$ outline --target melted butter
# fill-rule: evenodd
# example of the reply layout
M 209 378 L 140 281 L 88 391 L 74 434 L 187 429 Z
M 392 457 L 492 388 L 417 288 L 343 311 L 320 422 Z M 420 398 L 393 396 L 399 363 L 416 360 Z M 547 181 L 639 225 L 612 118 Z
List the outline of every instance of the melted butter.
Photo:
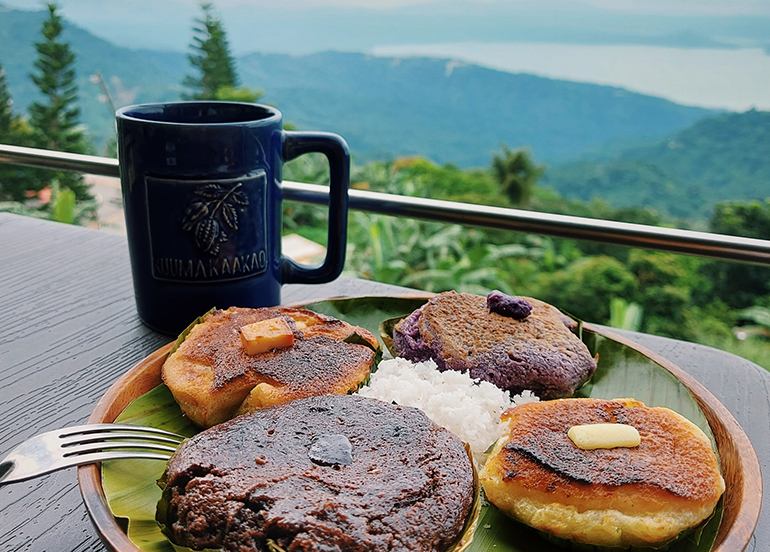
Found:
M 635 447 L 639 445 L 641 441 L 640 435 L 638 431 L 635 427 L 624 424 L 601 423 L 597 424 L 578 425 L 571 427 L 568 431 L 568 436 L 575 446 L 583 450 L 608 449 L 622 447 Z
M 283 349 L 291 347 L 294 343 L 294 338 L 293 331 L 284 318 L 280 317 L 276 317 L 259 321 L 240 327 L 240 336 L 242 345 L 246 353 L 250 355 L 254 355 L 266 352 L 275 349 Z

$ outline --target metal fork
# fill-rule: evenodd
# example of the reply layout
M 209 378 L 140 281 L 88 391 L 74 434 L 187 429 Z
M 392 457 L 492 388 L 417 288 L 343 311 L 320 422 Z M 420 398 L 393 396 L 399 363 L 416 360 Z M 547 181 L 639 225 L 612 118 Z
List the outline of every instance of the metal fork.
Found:
M 185 437 L 168 431 L 148 427 L 119 424 L 91 424 L 70 427 L 47 432 L 31 437 L 12 450 L 0 463 L 0 485 L 26 480 L 58 470 L 78 465 L 116 459 L 145 459 L 168 460 Z

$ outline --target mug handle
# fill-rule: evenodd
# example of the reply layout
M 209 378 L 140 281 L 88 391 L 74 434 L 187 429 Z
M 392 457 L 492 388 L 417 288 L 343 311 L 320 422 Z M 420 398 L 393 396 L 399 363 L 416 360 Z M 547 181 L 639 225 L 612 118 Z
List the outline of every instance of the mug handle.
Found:
M 315 266 L 302 265 L 285 256 L 281 257 L 281 275 L 283 284 L 295 283 L 316 284 L 332 281 L 341 274 L 345 262 L 348 213 L 348 196 L 350 165 L 349 147 L 343 138 L 333 133 L 316 132 L 282 131 L 282 151 L 284 161 L 290 161 L 304 154 L 314 152 L 324 154 L 328 160 L 330 172 L 329 208 L 327 249 L 326 256 L 322 264 Z

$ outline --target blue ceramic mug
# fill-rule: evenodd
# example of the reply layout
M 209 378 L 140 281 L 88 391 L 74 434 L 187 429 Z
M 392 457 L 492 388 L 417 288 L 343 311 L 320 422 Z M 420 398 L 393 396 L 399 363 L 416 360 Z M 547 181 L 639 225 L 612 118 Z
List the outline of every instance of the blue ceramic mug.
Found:
M 211 307 L 243 306 L 255 307 L 279 304 L 282 283 L 321 283 L 333 280 L 342 272 L 345 258 L 349 176 L 349 153 L 344 139 L 329 133 L 283 131 L 281 113 L 270 106 L 243 103 L 206 101 L 149 104 L 124 107 L 116 113 L 121 183 L 135 295 L 139 316 L 147 325 L 165 333 L 176 333 Z M 330 201 L 327 255 L 322 265 L 312 267 L 302 266 L 281 255 L 281 179 L 283 163 L 310 151 L 325 154 L 330 166 Z

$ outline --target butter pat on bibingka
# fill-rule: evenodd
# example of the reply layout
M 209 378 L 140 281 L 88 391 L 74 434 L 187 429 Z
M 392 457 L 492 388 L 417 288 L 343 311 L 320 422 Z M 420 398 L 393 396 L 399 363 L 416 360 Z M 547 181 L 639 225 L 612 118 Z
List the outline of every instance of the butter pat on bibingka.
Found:
M 365 329 L 304 309 L 279 307 L 271 308 L 233 308 L 212 311 L 193 327 L 176 351 L 169 355 L 162 368 L 162 378 L 185 414 L 198 426 L 209 427 L 243 413 L 305 397 L 330 394 L 343 394 L 357 390 L 369 375 L 379 346 L 376 338 Z M 287 327 L 292 335 L 286 335 Z
M 563 399 L 522 405 L 507 411 L 502 418 L 509 425 L 507 433 L 498 441 L 479 476 L 488 500 L 508 515 L 551 536 L 583 544 L 610 547 L 662 547 L 682 533 L 700 524 L 711 515 L 725 487 L 717 459 L 707 436 L 696 425 L 672 410 L 660 407 L 649 407 L 633 399 Z M 623 424 L 635 428 L 640 435 L 639 445 L 625 441 L 617 447 L 586 450 L 575 445 L 568 434 L 572 427 L 593 424 Z M 601 430 L 601 441 L 607 441 L 612 436 Z
M 505 296 L 499 292 L 493 292 L 487 297 L 451 291 L 439 294 L 398 323 L 394 328 L 393 343 L 397 356 L 416 362 L 433 359 L 441 370 L 468 371 L 472 378 L 487 381 L 514 394 L 529 390 L 542 399 L 569 397 L 591 377 L 597 364 L 585 345 L 567 326 L 569 320 L 555 307 L 533 298 Z

